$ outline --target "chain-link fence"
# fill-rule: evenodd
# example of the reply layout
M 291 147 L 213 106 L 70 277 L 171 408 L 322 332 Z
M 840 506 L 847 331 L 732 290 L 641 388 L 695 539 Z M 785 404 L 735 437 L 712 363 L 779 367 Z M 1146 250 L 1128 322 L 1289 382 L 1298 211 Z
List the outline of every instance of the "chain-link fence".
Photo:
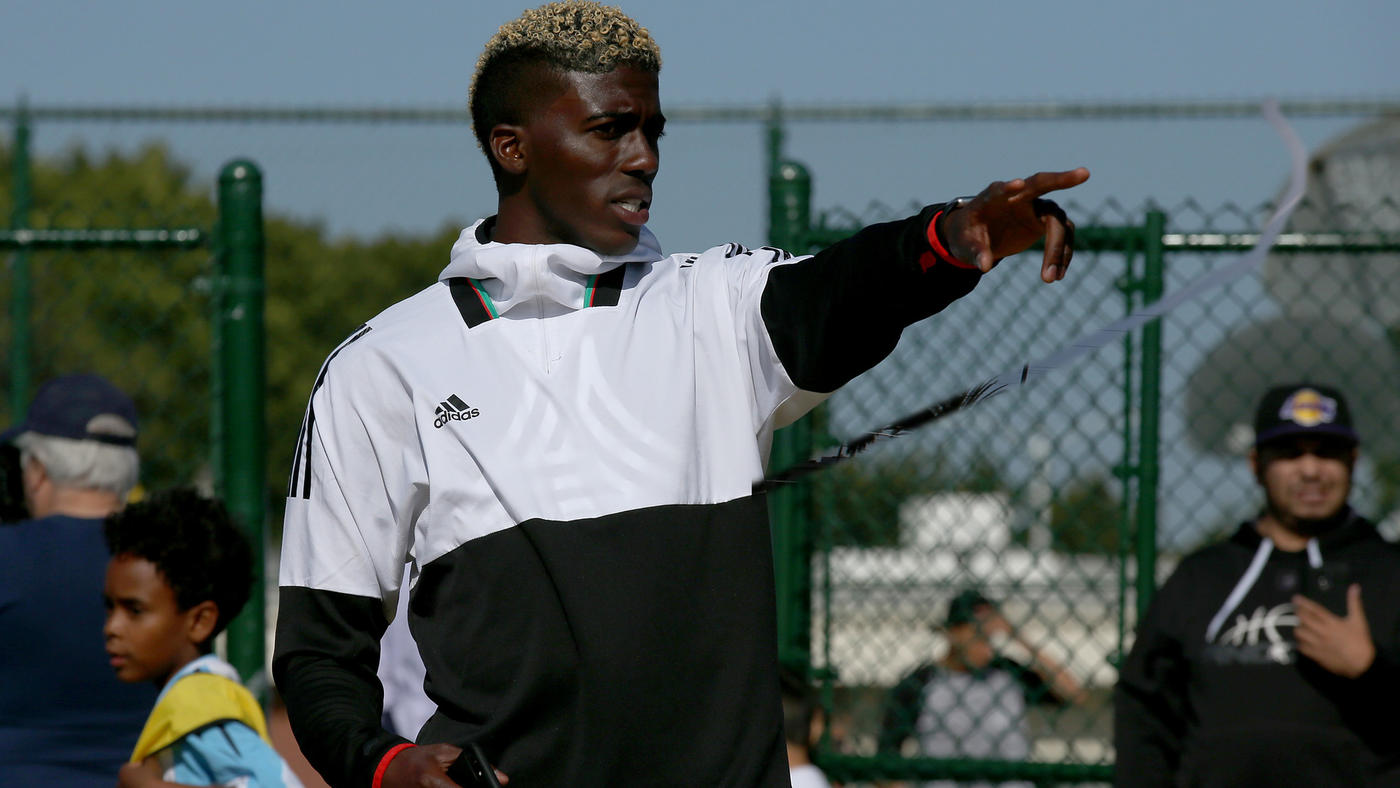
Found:
M 78 372 L 100 373 L 133 397 L 140 419 L 141 487 L 134 493 L 188 484 L 218 492 L 257 545 L 261 542 L 266 506 L 263 478 L 262 218 L 260 173 L 253 164 L 236 160 L 222 170 L 218 197 L 180 204 L 164 198 L 167 187 L 138 166 L 126 173 L 103 170 L 101 178 L 70 178 L 63 189 L 55 188 L 52 171 L 29 161 L 26 127 L 21 123 L 13 145 L 0 149 L 0 178 L 11 187 L 0 199 L 11 226 L 0 231 L 0 251 L 6 255 L 4 275 L 0 277 L 0 330 L 7 358 L 0 370 L 0 386 L 8 394 L 0 403 L 0 424 L 17 423 L 38 386 L 52 377 Z M 258 594 L 230 628 L 229 657 L 251 678 L 263 668 L 263 610 Z
M 1179 556 L 1253 514 L 1259 497 L 1244 457 L 1254 400 L 1269 383 L 1312 376 L 1336 383 L 1351 396 L 1365 443 L 1354 502 L 1379 520 L 1400 506 L 1400 447 L 1382 430 L 1394 413 L 1398 322 L 1396 178 L 1369 168 L 1332 170 L 1356 182 L 1371 172 L 1378 189 L 1363 200 L 1312 194 L 1265 268 L 1199 299 L 1027 389 L 1006 393 L 772 496 L 783 659 L 810 671 L 828 718 L 818 758 L 831 775 L 849 785 L 884 779 L 1076 782 L 1107 780 L 1112 764 L 1110 690 L 1138 610 Z M 61 188 L 42 166 L 21 189 L 16 144 L 0 162 L 14 177 L 0 207 L 13 220 L 0 239 L 9 266 L 0 288 L 9 356 L 0 416 L 10 419 L 40 380 L 78 367 L 102 372 L 135 394 L 142 414 L 146 487 L 160 487 L 237 469 L 251 516 L 262 522 L 264 465 L 276 479 L 289 463 L 285 439 L 236 461 L 210 448 L 229 438 L 247 440 L 263 416 L 233 417 L 228 409 L 268 407 L 275 436 L 294 433 L 316 364 L 358 321 L 432 279 L 455 232 L 400 234 L 363 242 L 327 237 L 315 221 L 271 217 L 267 231 L 273 295 L 266 322 L 275 337 L 269 381 L 210 363 L 209 347 L 251 350 L 262 340 L 229 334 L 262 319 L 225 298 L 259 288 L 215 265 L 225 226 L 210 199 L 189 200 L 191 173 L 137 139 L 175 137 L 183 157 L 236 148 L 280 160 L 270 169 L 283 197 L 340 229 L 359 227 L 441 178 L 464 190 L 457 166 L 475 156 L 460 111 L 425 118 L 403 111 L 47 109 L 37 114 L 54 136 L 78 131 L 123 151 L 100 162 L 80 148 L 67 155 Z M 1184 202 L 1154 212 L 1117 205 L 1068 206 L 1081 231 L 1071 276 L 1054 286 L 1039 285 L 1029 260 L 1008 260 L 972 294 L 907 334 L 891 358 L 838 393 L 822 411 L 778 435 L 773 470 L 1019 365 L 1233 260 L 1251 244 L 1268 211 Z M 760 170 L 763 156 L 752 129 L 779 111 L 673 111 L 668 168 L 693 141 L 699 175 L 668 209 L 682 216 L 723 194 L 743 216 L 761 214 L 759 197 L 709 161 L 741 148 Z M 809 187 L 769 189 L 772 244 L 801 252 L 844 236 L 861 224 L 906 213 L 882 207 L 812 216 Z M 1020 666 L 997 693 L 952 675 L 944 657 L 981 641 Z M 883 120 L 993 123 L 1080 120 L 1062 106 L 1021 108 L 1005 119 L 981 105 Z M 327 188 L 332 173 L 362 170 L 365 151 L 386 152 L 401 181 L 374 176 L 372 188 Z M 1190 107 L 1081 107 L 1083 117 L 1154 119 L 1196 117 Z M 968 590 L 985 596 L 1004 619 L 969 631 L 955 599 Z M 868 108 L 785 112 L 790 122 L 861 123 L 883 115 Z M 1324 117 L 1394 111 L 1386 106 L 1285 106 L 1286 112 Z M 454 198 L 443 212 L 468 216 L 490 211 L 490 197 Z M 1253 107 L 1206 108 L 1208 114 L 1242 117 Z M 328 144 L 325 124 L 353 127 Z M 247 321 L 223 332 L 215 314 Z M 774 128 L 768 155 L 776 163 L 781 134 Z M 921 703 L 940 685 L 941 708 Z M 23 106 L 0 114 L 23 120 Z
M 817 759 L 833 778 L 855 782 L 878 779 L 1001 781 L 1022 785 L 1109 780 L 1111 773 L 1111 688 L 1140 606 L 1182 553 L 1228 533 L 1257 510 L 1261 498 L 1246 463 L 1255 403 L 1267 386 L 1306 379 L 1336 384 L 1350 396 L 1365 444 L 1352 502 L 1394 531 L 1400 448 L 1385 429 L 1396 417 L 1400 234 L 1396 195 L 1381 192 L 1368 205 L 1306 202 L 1264 266 L 1226 284 L 1031 387 L 1011 391 L 867 452 L 802 486 L 774 495 L 785 661 L 809 665 L 828 719 Z M 850 438 L 1022 365 L 1234 261 L 1254 244 L 1269 211 L 1186 204 L 1133 217 L 1115 206 L 1069 208 L 1079 226 L 1079 249 L 1069 277 L 1051 287 L 1040 284 L 1034 259 L 1007 260 L 969 296 L 923 324 L 911 327 L 891 357 L 835 395 L 813 423 L 778 441 L 781 462 Z M 873 220 L 900 214 L 876 207 L 858 216 L 836 209 L 811 219 L 803 169 L 786 163 L 776 176 L 774 240 L 795 248 L 816 248 Z

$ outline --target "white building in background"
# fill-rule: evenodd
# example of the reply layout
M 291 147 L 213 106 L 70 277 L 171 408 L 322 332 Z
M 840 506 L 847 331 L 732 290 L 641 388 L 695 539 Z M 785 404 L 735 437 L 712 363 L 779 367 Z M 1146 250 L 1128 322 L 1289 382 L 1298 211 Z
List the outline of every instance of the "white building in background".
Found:
M 1032 550 L 1012 542 L 1010 502 L 1005 494 L 945 493 L 910 499 L 900 509 L 903 543 L 897 548 L 836 548 L 828 555 L 815 555 L 813 570 L 814 607 L 813 662 L 833 668 L 844 685 L 890 686 L 916 665 L 940 655 L 946 646 L 939 631 L 949 600 L 965 587 L 976 587 L 1000 603 L 1003 614 L 1022 636 L 1065 665 L 1087 688 L 1110 687 L 1116 679 L 1114 664 L 1119 648 L 1119 562 L 1103 556 L 1059 554 L 1048 549 Z M 1008 646 L 1008 656 L 1017 657 L 1013 646 Z M 1126 626 L 1134 625 L 1130 610 Z

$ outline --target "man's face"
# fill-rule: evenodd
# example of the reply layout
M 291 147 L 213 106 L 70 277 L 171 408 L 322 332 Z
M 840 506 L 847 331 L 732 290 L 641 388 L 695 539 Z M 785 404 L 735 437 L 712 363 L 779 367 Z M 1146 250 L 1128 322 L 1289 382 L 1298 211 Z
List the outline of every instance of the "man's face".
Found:
M 1357 456 L 1356 447 L 1348 441 L 1331 438 L 1295 437 L 1273 441 L 1258 448 L 1251 457 L 1256 475 L 1264 489 L 1269 511 L 1282 525 L 1300 534 L 1312 534 L 1308 524 L 1328 519 L 1338 513 L 1346 503 L 1350 491 L 1352 470 Z
M 623 255 L 635 249 L 643 225 L 649 220 L 653 181 L 659 169 L 659 141 L 666 120 L 660 110 L 657 74 L 624 67 L 602 74 L 571 72 L 560 75 L 564 89 L 556 97 L 534 110 L 519 131 L 519 152 L 523 159 L 523 186 L 514 219 L 526 228 L 525 237 L 508 239 L 532 243 L 570 243 L 608 255 Z
M 973 621 L 947 626 L 947 632 L 950 648 L 955 659 L 969 670 L 980 670 L 986 667 L 996 655 L 996 649 L 991 640 L 993 636 L 1008 631 L 1008 626 L 996 608 L 989 605 L 980 605 L 975 609 Z

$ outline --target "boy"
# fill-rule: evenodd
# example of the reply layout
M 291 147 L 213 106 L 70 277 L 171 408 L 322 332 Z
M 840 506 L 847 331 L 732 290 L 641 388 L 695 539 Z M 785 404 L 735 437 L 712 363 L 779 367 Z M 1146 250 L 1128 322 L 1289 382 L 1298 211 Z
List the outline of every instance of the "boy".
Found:
M 119 679 L 130 683 L 149 681 L 163 687 L 129 761 L 119 772 L 120 788 L 179 785 L 218 785 L 259 788 L 301 786 L 269 743 L 265 720 L 256 699 L 242 686 L 233 667 L 211 652 L 214 639 L 248 600 L 252 579 L 251 550 L 220 502 L 202 498 L 194 490 L 175 490 L 155 495 L 108 518 L 103 528 L 111 558 L 107 568 L 104 597 L 107 612 L 104 635 L 111 665 Z

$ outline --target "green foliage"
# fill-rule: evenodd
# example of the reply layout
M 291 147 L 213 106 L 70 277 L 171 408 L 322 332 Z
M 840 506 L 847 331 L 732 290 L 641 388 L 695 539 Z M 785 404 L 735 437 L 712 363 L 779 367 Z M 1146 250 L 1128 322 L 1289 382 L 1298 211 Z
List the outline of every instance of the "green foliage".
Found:
M 1119 543 L 1119 524 L 1122 519 L 1122 505 L 1109 480 L 1100 474 L 1072 482 L 1064 491 L 1053 498 L 1050 505 L 1051 548 L 1057 552 L 1113 555 L 1117 554 Z
M 210 329 L 214 267 L 208 249 L 191 251 L 57 251 L 28 254 L 32 285 L 33 384 L 66 372 L 89 370 L 105 375 L 134 395 L 142 418 L 143 482 L 148 488 L 195 482 L 209 474 L 212 352 Z M 267 427 L 269 504 L 276 529 L 295 441 L 311 386 L 324 357 L 359 325 L 392 303 L 430 284 L 444 265 L 458 230 L 446 227 L 428 237 L 385 237 L 369 241 L 330 239 L 319 225 L 270 214 L 266 216 Z M 199 182 L 159 144 L 149 144 L 132 154 L 109 153 L 97 158 L 80 149 L 56 158 L 32 160 L 31 228 L 197 227 L 210 232 L 216 219 L 213 182 Z M 11 155 L 0 148 L 0 183 L 11 183 Z M 8 310 L 2 310 L 0 340 L 8 343 L 14 332 Z M 12 214 L 11 192 L 0 189 L 0 217 Z M 0 299 L 11 300 L 12 277 L 0 277 Z M 0 386 L 9 391 L 11 369 L 0 367 Z M 7 397 L 0 399 L 5 424 L 11 423 Z
M 899 507 L 910 497 L 939 492 L 991 493 L 1007 490 L 999 468 L 989 457 L 978 455 L 963 467 L 952 468 L 944 456 L 923 452 L 901 455 L 887 455 L 848 462 L 817 475 L 813 480 L 818 522 L 825 524 L 832 544 L 840 546 L 892 547 L 900 544 Z

